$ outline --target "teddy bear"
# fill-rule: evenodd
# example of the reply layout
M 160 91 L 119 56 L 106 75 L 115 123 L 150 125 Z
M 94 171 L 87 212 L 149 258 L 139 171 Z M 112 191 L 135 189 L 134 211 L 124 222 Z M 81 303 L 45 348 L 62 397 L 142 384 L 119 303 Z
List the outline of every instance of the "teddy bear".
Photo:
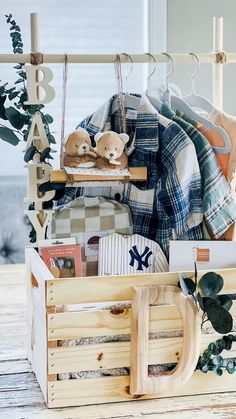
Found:
M 125 152 L 125 146 L 129 140 L 129 136 L 123 132 L 119 134 L 113 131 L 107 131 L 105 132 L 100 132 L 96 134 L 94 138 L 96 145 L 96 152 L 98 156 L 96 162 L 97 168 L 105 170 L 116 169 L 122 169 L 126 168 L 128 164 L 128 160 L 127 156 Z
M 64 166 L 73 167 L 90 168 L 96 166 L 96 158 L 97 156 L 95 152 L 91 150 L 91 142 L 90 137 L 87 131 L 83 128 L 78 128 L 77 130 L 68 135 L 68 136 L 65 140 L 64 144 L 63 163 Z

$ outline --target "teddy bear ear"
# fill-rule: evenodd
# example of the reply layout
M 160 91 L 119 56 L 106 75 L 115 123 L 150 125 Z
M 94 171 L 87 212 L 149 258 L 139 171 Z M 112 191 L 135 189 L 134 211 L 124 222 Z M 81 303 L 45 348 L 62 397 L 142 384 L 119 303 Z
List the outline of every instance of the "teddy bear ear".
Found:
M 94 140 L 96 144 L 97 144 L 99 140 L 100 140 L 104 133 L 100 132 L 99 132 L 94 136 Z
M 124 143 L 125 144 L 127 144 L 129 140 L 129 136 L 125 133 L 120 133 L 119 136 L 122 140 Z

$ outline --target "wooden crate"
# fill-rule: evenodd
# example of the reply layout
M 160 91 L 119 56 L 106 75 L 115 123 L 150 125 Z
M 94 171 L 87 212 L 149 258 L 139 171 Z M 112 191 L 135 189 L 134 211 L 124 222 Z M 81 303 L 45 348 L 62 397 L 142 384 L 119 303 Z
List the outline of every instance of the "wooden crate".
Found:
M 131 309 L 124 309 L 123 311 L 107 310 L 71 312 L 56 312 L 56 306 L 66 304 L 79 304 L 97 302 L 124 301 L 131 300 L 132 287 L 146 285 L 176 285 L 178 281 L 178 275 L 174 273 L 165 273 L 134 276 L 73 278 L 65 279 L 55 279 L 34 249 L 28 248 L 26 252 L 26 257 L 28 280 L 28 356 L 41 388 L 46 402 L 49 408 L 94 404 L 112 402 L 138 400 L 174 396 L 220 392 L 236 390 L 236 383 L 235 376 L 225 373 L 222 377 L 218 377 L 212 373 L 195 372 L 187 383 L 175 390 L 167 394 L 129 395 L 130 376 L 112 376 L 73 380 L 57 380 L 57 374 L 65 372 L 72 372 L 98 370 L 130 366 L 130 342 L 114 342 L 77 346 L 57 347 L 57 340 L 64 339 L 130 334 L 131 316 Z M 149 340 L 149 364 L 160 364 L 178 362 L 182 344 L 182 337 L 175 337 L 171 337 Z M 181 318 L 175 306 L 151 306 L 150 311 L 150 317 L 149 324 L 150 332 L 173 331 L 181 330 L 182 325 Z M 235 292 L 236 284 L 236 268 L 218 271 L 224 278 L 224 292 Z M 219 335 L 208 335 L 203 333 L 201 337 L 201 346 L 204 350 L 210 341 L 216 340 Z M 236 348 L 232 348 L 228 356 L 236 358 Z M 236 303 L 231 310 L 232 314 L 236 320 Z M 223 358 L 228 354 L 223 352 Z

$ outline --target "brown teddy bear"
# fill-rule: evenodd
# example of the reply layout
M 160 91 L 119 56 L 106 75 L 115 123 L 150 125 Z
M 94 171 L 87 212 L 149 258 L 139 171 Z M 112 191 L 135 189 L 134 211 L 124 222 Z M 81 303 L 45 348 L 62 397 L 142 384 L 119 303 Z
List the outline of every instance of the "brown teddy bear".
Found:
M 96 158 L 97 156 L 95 152 L 91 150 L 91 142 L 90 137 L 87 131 L 82 128 L 78 128 L 78 130 L 71 133 L 65 140 L 63 158 L 63 165 L 69 167 L 73 167 L 90 168 L 96 166 Z
M 105 170 L 116 169 L 122 169 L 126 168 L 128 163 L 128 159 L 126 153 L 124 152 L 125 146 L 129 140 L 129 136 L 124 133 L 119 134 L 115 132 L 111 131 L 97 133 L 94 138 L 96 143 L 96 150 L 98 157 L 96 163 L 97 168 Z

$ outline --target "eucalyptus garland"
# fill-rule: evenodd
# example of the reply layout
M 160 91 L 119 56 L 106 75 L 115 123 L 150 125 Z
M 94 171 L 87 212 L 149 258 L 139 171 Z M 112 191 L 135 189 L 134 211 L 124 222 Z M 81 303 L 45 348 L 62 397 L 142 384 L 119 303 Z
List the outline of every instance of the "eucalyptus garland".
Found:
M 232 306 L 233 302 L 236 298 L 235 294 L 219 294 L 223 288 L 224 282 L 222 276 L 214 272 L 209 272 L 203 275 L 198 284 L 197 277 L 197 266 L 194 262 L 194 279 L 190 278 L 184 278 L 182 274 L 179 274 L 179 285 L 186 296 L 191 295 L 196 305 L 197 309 L 202 311 L 202 318 L 201 329 L 206 322 L 210 322 L 214 330 L 221 334 L 227 334 L 223 336 L 215 342 L 211 342 L 203 353 L 199 358 L 196 369 L 197 369 L 205 373 L 212 371 L 218 376 L 222 376 L 224 368 L 230 375 L 234 373 L 236 369 L 236 360 L 232 359 L 228 359 L 226 360 L 220 355 L 223 350 L 231 350 L 232 346 L 232 343 L 236 341 L 236 335 L 229 334 L 232 330 L 233 326 L 233 320 L 232 316 L 229 312 Z
M 26 79 L 26 72 L 24 69 L 24 64 L 17 64 L 14 68 L 17 74 L 17 79 L 14 83 L 14 86 L 9 86 L 8 82 L 0 84 L 0 138 L 5 141 L 15 146 L 22 140 L 27 142 L 27 140 L 33 116 L 36 111 L 41 111 L 45 131 L 50 144 L 56 142 L 54 137 L 50 131 L 49 125 L 53 122 L 52 116 L 48 114 L 43 114 L 44 105 L 27 105 L 23 103 L 27 100 Z M 13 52 L 17 54 L 23 54 L 23 43 L 21 35 L 21 30 L 14 19 L 12 18 L 12 14 L 5 15 L 6 21 L 10 26 L 10 35 L 12 43 Z M 36 150 L 32 147 L 29 152 L 25 154 L 25 161 L 28 162 L 33 159 Z M 48 161 L 53 158 L 50 153 L 51 149 L 44 152 L 44 156 L 41 156 L 41 161 Z
M 233 374 L 236 370 L 236 359 L 225 359 L 220 355 L 222 351 L 227 350 L 231 350 L 233 342 L 236 342 L 236 336 L 231 334 L 228 335 L 224 335 L 221 339 L 219 339 L 215 342 L 210 343 L 207 348 L 199 358 L 196 370 L 197 369 L 205 373 L 212 371 L 217 375 L 220 376 L 222 375 L 224 370 L 230 374 Z

